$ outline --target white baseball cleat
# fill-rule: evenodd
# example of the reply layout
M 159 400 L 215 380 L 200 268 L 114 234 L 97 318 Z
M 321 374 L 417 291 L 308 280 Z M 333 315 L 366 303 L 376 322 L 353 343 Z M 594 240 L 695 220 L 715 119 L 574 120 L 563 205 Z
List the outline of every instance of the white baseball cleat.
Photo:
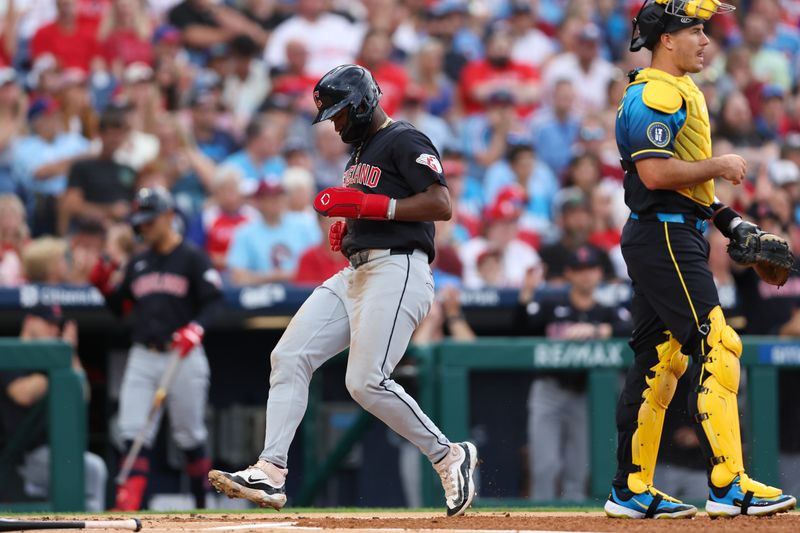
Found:
M 476 446 L 469 442 L 451 444 L 451 453 L 433 466 L 439 475 L 445 492 L 447 513 L 448 516 L 458 516 L 464 513 L 471 504 L 476 492 L 473 476 L 477 463 L 478 456 Z
M 217 491 L 226 495 L 231 498 L 241 498 L 246 499 L 262 507 L 271 507 L 276 510 L 280 510 L 286 504 L 285 483 L 287 469 L 281 469 L 274 465 L 260 459 L 256 464 L 238 472 L 230 473 L 218 470 L 211 470 L 208 475 L 209 480 Z

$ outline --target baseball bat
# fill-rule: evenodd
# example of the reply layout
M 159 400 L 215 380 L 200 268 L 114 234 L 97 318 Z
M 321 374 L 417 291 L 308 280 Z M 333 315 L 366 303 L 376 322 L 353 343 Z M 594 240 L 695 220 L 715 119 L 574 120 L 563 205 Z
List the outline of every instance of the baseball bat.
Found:
M 136 532 L 140 531 L 142 527 L 140 519 L 135 518 L 130 519 L 116 520 L 61 521 L 55 520 L 26 520 L 0 519 L 0 532 L 9 531 L 19 531 L 53 529 L 117 529 L 128 530 Z
M 128 477 L 135 461 L 139 454 L 146 438 L 160 411 L 169 389 L 181 362 L 181 358 L 177 352 L 173 352 L 169 364 L 161 378 L 158 388 L 155 392 L 147 418 L 144 425 L 137 434 L 127 455 L 126 456 L 116 480 L 118 485 L 124 484 Z

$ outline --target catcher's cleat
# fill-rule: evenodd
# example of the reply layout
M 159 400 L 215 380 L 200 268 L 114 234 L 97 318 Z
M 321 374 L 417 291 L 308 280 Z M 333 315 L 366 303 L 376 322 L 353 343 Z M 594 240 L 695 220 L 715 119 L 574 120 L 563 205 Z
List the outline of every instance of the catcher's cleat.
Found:
M 745 473 L 735 477 L 728 486 L 721 488 L 710 485 L 709 497 L 706 503 L 706 511 L 711 518 L 722 517 L 733 517 L 738 515 L 759 516 L 767 516 L 788 511 L 794 508 L 796 504 L 796 498 L 790 495 L 783 494 L 777 489 L 765 486 L 748 478 Z M 761 497 L 755 495 L 758 490 L 762 492 Z M 778 492 L 777 495 L 765 496 L 774 492 Z
M 623 518 L 642 519 L 646 518 L 671 519 L 692 518 L 697 512 L 697 508 L 670 497 L 663 493 L 651 487 L 643 493 L 635 493 L 628 489 L 613 486 L 604 507 L 606 515 L 611 518 Z
M 473 476 L 477 463 L 477 450 L 474 444 L 467 442 L 451 444 L 451 452 L 439 462 L 433 465 L 440 477 L 445 492 L 447 516 L 458 516 L 464 513 L 471 504 L 476 492 Z
M 286 504 L 285 481 L 287 471 L 269 463 L 261 460 L 256 464 L 238 472 L 230 473 L 212 469 L 208 474 L 209 480 L 217 491 L 226 495 L 231 498 L 241 498 L 246 499 L 262 507 L 271 507 L 276 510 L 280 510 Z

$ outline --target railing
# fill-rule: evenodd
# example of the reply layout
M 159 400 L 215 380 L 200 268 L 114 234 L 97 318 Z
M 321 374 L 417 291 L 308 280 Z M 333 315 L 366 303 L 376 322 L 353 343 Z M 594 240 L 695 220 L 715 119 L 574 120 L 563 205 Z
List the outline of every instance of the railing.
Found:
M 0 504 L 0 509 L 11 510 L 72 512 L 85 510 L 84 452 L 86 448 L 86 406 L 81 380 L 71 367 L 72 348 L 61 342 L 22 342 L 16 339 L 0 339 L 0 370 L 42 371 L 48 376 L 48 392 L 46 400 L 47 426 L 50 451 L 49 501 L 24 504 Z M 24 439 L 25 435 L 16 434 L 16 437 Z

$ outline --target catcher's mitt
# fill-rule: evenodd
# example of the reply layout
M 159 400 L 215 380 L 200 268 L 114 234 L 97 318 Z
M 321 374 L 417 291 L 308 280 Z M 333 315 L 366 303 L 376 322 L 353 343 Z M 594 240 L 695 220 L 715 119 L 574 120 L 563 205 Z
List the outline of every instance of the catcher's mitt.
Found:
M 729 255 L 735 262 L 747 266 L 752 266 L 761 279 L 767 283 L 778 286 L 785 285 L 794 262 L 794 257 L 786 240 L 776 235 L 764 232 L 757 226 L 749 222 L 741 222 L 733 231 L 727 250 Z

